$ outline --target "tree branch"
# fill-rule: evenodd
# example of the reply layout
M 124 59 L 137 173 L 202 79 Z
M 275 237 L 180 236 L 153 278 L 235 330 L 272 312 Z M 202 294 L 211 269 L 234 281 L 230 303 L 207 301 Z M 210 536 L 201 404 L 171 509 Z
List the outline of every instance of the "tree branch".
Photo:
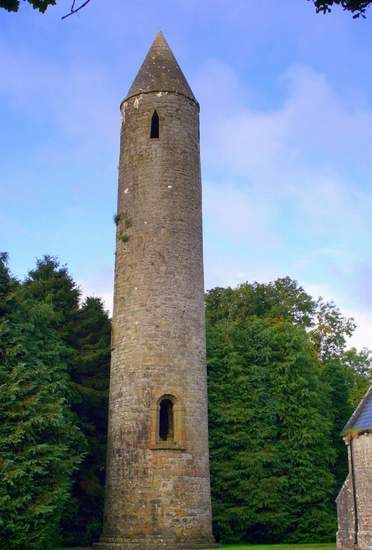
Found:
M 91 0 L 85 0 L 82 4 L 75 8 L 76 2 L 76 0 L 73 0 L 73 1 L 70 12 L 62 17 L 62 21 L 63 20 L 75 14 L 85 7 L 86 5 L 90 3 Z

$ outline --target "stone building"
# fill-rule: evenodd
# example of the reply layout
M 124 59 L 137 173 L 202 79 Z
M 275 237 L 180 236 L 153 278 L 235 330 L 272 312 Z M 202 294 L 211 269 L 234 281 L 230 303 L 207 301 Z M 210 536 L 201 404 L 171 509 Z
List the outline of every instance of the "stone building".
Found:
M 102 549 L 143 550 L 213 548 L 209 473 L 202 236 L 201 185 L 199 139 L 199 106 L 163 35 L 158 33 L 121 107 L 122 119 L 117 224 L 116 257 L 110 390 L 106 496 L 103 534 L 97 546 Z
M 338 523 L 337 542 L 337 549 L 349 549 L 372 550 L 372 385 L 343 430 L 343 436 L 348 449 L 349 474 L 337 498 Z

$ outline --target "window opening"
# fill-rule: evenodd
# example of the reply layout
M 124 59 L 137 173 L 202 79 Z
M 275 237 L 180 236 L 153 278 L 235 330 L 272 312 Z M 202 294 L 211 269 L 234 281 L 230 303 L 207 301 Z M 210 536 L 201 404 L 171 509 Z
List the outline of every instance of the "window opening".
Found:
M 153 138 L 159 138 L 159 117 L 156 110 L 155 110 L 152 117 L 151 122 L 151 128 L 150 137 Z
M 173 441 L 174 437 L 174 421 L 173 404 L 170 399 L 164 399 L 160 402 L 159 409 L 159 437 L 160 441 Z

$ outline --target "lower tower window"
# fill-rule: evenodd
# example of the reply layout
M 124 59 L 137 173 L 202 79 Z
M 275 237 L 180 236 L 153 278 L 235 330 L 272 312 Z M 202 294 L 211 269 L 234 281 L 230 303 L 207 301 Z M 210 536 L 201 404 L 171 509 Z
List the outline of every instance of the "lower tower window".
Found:
M 174 441 L 174 421 L 173 402 L 167 398 L 160 401 L 159 408 L 159 441 Z
M 151 418 L 149 444 L 150 448 L 156 450 L 156 449 L 163 450 L 167 449 L 172 450 L 185 450 L 184 423 L 184 412 L 182 400 L 173 393 L 162 393 L 160 398 L 154 400 L 151 409 Z

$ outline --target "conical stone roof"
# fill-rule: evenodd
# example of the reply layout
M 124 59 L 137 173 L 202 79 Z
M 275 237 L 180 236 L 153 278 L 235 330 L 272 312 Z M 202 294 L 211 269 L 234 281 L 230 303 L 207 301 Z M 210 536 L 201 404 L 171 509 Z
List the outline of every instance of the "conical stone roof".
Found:
M 163 34 L 159 32 L 156 37 L 124 101 L 131 97 L 142 93 L 157 92 L 171 92 L 183 95 L 196 102 L 196 100 L 190 87 L 171 50 Z

